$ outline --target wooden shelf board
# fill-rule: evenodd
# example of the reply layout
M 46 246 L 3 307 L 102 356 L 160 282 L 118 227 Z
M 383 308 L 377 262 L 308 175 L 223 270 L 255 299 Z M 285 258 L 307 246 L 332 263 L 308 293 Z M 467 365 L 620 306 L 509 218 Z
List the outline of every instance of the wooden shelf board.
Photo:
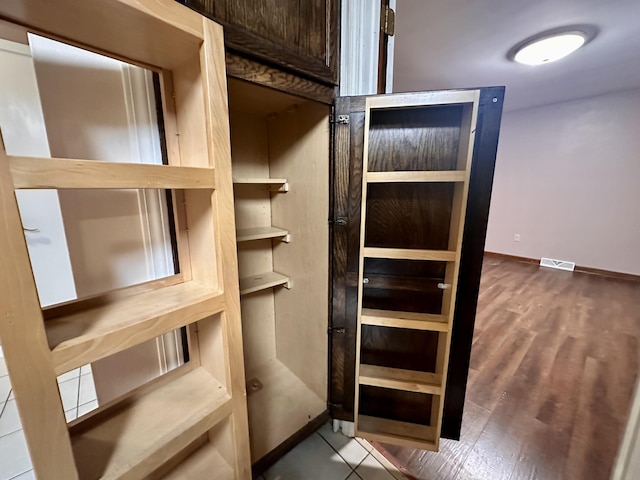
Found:
M 364 251 L 363 256 L 367 258 L 399 259 L 412 260 L 446 261 L 448 262 L 455 261 L 456 257 L 456 251 L 436 250 L 408 249 L 392 248 L 366 247 L 362 250 Z
M 240 229 L 237 232 L 237 242 L 243 242 L 255 240 L 274 238 L 285 237 L 290 233 L 287 230 L 276 227 L 271 226 L 267 227 L 259 227 Z
M 360 364 L 358 383 L 362 385 L 367 385 L 398 390 L 428 394 L 437 395 L 441 395 L 442 376 L 438 374 L 408 370 L 365 364 Z
M 357 426 L 356 435 L 357 436 L 370 440 L 433 451 L 438 451 L 438 442 L 436 438 L 434 427 L 374 417 L 359 414 Z
M 301 425 L 304 425 L 321 414 L 327 409 L 326 400 L 321 398 L 281 362 L 274 358 L 247 372 L 247 380 L 258 379 L 262 385 L 262 389 L 256 392 L 252 392 L 248 389 L 248 402 L 250 429 L 251 452 L 253 462 L 258 460 L 299 430 Z
M 172 330 L 206 318 L 224 309 L 224 295 L 205 288 L 193 282 L 186 282 L 137 295 L 118 298 L 99 306 L 83 311 L 50 319 L 44 323 L 57 375 L 121 351 Z
M 233 183 L 237 185 L 262 185 L 267 187 L 272 192 L 289 192 L 289 185 L 286 178 L 249 178 L 243 177 L 241 178 L 234 178 Z
M 258 274 L 240 279 L 240 295 L 244 295 L 280 285 L 285 285 L 290 282 L 290 278 L 276 272 L 265 272 Z
M 447 317 L 443 315 L 428 314 L 412 312 L 392 311 L 363 308 L 361 316 L 361 323 L 367 325 L 431 331 L 444 332 L 449 331 L 449 326 L 447 322 Z
M 88 418 L 86 429 L 83 421 L 71 429 L 71 438 L 80 480 L 142 478 L 154 471 L 170 458 L 180 452 L 230 414 L 232 408 L 230 398 L 223 386 L 202 368 L 197 368 L 172 381 L 165 384 L 154 390 L 128 398 L 121 403 L 121 408 L 107 411 L 104 415 Z
M 235 480 L 235 475 L 233 469 L 223 458 L 212 443 L 207 442 L 183 461 L 166 475 L 162 480 L 171 480 L 204 479 L 209 478 L 214 474 L 216 480 Z
M 234 184 L 249 184 L 270 185 L 282 185 L 287 183 L 287 179 L 283 178 L 254 178 L 240 177 L 238 178 L 234 178 L 233 181 Z
M 368 172 L 366 174 L 367 183 L 388 183 L 411 182 L 421 183 L 424 182 L 464 182 L 466 179 L 466 171 L 457 171 L 402 171 Z
M 109 162 L 88 160 L 29 157 L 19 157 L 13 156 L 9 158 L 14 189 L 133 189 L 137 188 L 190 189 L 215 189 L 215 172 L 213 168 L 186 167 L 132 163 Z

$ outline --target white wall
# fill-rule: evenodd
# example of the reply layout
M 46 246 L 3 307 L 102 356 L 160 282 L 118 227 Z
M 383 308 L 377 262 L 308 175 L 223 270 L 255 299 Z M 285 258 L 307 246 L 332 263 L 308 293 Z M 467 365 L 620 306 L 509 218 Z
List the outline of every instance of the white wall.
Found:
M 486 246 L 487 251 L 533 258 L 548 257 L 576 262 L 576 265 L 640 275 L 640 90 L 607 94 L 591 98 L 503 114 Z M 515 233 L 521 234 L 521 242 L 514 242 Z

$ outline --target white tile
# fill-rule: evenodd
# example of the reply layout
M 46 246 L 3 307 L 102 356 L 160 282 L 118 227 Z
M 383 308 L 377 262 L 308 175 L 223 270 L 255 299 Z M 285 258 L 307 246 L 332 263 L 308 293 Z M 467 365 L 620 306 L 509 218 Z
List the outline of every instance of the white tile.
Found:
M 80 383 L 79 406 L 93 401 L 97 399 L 93 376 L 91 373 L 81 375 L 80 379 Z
M 0 417 L 0 436 L 2 436 L 22 429 L 22 427 L 17 408 L 15 400 L 8 400 L 3 410 L 0 409 L 2 411 L 2 415 Z
M 354 472 L 345 480 L 361 480 L 359 476 L 358 476 L 356 472 Z
M 66 411 L 77 408 L 78 404 L 79 378 L 73 378 L 75 379 L 68 380 L 59 384 L 59 388 L 62 401 L 65 412 Z
M 330 424 L 326 423 L 318 432 L 340 455 L 352 468 L 354 468 L 361 463 L 368 453 L 364 447 L 354 439 L 346 436 L 339 432 L 338 433 L 334 433 Z
M 8 371 L 6 365 L 6 361 L 5 363 L 4 357 L 0 357 L 0 377 L 8 375 Z
M 78 413 L 77 415 L 78 409 L 76 408 L 72 408 L 72 409 L 65 411 L 65 418 L 67 423 L 72 421 L 76 419 L 78 415 Z
M 372 455 L 368 455 L 355 471 L 364 480 L 394 480 L 394 477 L 386 470 L 384 466 L 377 461 Z
M 81 367 L 81 375 L 84 375 L 88 373 L 92 373 L 92 369 L 91 364 L 88 364 Z
M 28 471 L 32 468 L 31 462 L 23 432 L 21 430 L 16 432 L 0 437 L 0 479 L 4 480 L 9 479 Z
M 64 373 L 57 377 L 58 384 L 75 378 L 76 378 L 80 376 L 80 369 L 74 369 L 74 370 Z
M 35 474 L 33 470 L 30 470 L 26 472 L 13 478 L 12 480 L 37 480 Z
M 10 381 L 8 376 L 2 376 L 4 377 L 0 377 L 0 405 L 4 403 L 7 399 L 11 390 L 11 386 Z
M 333 449 L 317 434 L 313 434 L 303 442 L 297 446 L 272 467 L 264 473 L 264 479 L 269 480 L 343 480 L 351 473 L 351 469 Z
M 99 401 L 95 400 L 82 405 L 81 404 L 78 408 L 78 417 L 80 417 L 85 414 L 89 412 L 98 408 L 98 402 Z

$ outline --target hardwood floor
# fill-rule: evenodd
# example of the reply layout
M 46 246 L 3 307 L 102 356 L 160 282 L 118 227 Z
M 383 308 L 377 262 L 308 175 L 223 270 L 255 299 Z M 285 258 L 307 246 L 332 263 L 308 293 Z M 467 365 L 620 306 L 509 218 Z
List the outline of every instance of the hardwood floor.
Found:
M 624 430 L 640 362 L 640 282 L 546 269 L 530 264 L 485 257 L 473 346 L 461 441 L 442 440 L 440 453 L 382 445 L 408 475 L 421 480 L 452 479 L 497 480 L 546 479 L 604 480 L 609 479 Z

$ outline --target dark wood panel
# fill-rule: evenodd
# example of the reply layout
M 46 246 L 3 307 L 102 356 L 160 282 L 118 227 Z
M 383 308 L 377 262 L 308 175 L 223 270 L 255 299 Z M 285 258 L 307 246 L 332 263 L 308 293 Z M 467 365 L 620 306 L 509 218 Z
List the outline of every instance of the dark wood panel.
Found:
M 622 436 L 640 367 L 640 288 L 637 282 L 589 274 L 557 271 L 522 262 L 486 257 L 484 263 L 461 436 L 460 441 L 442 440 L 440 453 L 386 445 L 385 449 L 411 478 L 435 480 L 512 480 L 521 479 L 604 480 L 609 479 Z
M 327 104 L 332 105 L 334 101 L 334 88 L 322 85 L 318 83 L 284 71 L 266 65 L 232 53 L 227 52 L 226 57 L 226 70 L 228 76 L 261 85 L 294 95 Z
M 221 24 L 225 32 L 225 45 L 229 49 L 296 72 L 321 82 L 336 85 L 338 68 L 339 0 L 177 0 L 180 2 Z
M 381 171 L 452 170 L 456 169 L 458 147 L 462 117 L 462 106 L 444 106 L 403 109 L 372 110 L 369 135 L 369 154 L 368 167 L 369 171 Z
M 450 183 L 412 183 L 394 184 L 382 183 L 369 185 L 367 191 L 367 218 L 365 228 L 365 245 L 371 247 L 404 248 L 446 250 L 448 246 L 454 185 Z
M 349 188 L 349 163 L 335 160 L 344 156 L 349 157 L 350 143 L 349 124 L 333 124 L 333 163 L 330 198 L 331 199 L 330 224 L 331 283 L 330 287 L 331 303 L 329 338 L 330 351 L 329 408 L 332 417 L 341 419 L 348 418 L 348 412 L 353 410 L 353 401 L 349 407 L 345 407 L 344 403 L 349 401 L 348 391 L 353 391 L 354 374 L 349 375 L 349 366 L 354 365 L 355 345 L 355 330 L 347 320 L 348 301 L 350 290 L 347 283 L 347 254 L 349 229 L 347 225 Z M 349 110 L 350 98 L 336 100 L 334 116 Z
M 437 344 L 439 333 L 427 331 L 418 331 L 396 328 L 363 325 L 361 335 L 361 363 L 426 372 L 435 372 Z
M 481 88 L 473 157 L 464 230 L 456 306 L 451 342 L 450 357 L 443 416 L 442 437 L 455 439 L 460 437 L 462 417 L 478 298 L 490 204 L 502 111 L 505 91 L 504 87 Z
M 431 408 L 433 399 L 432 395 L 381 388 L 364 385 L 360 387 L 360 396 L 359 401 L 360 405 L 359 414 L 376 417 L 425 425 L 431 425 Z

